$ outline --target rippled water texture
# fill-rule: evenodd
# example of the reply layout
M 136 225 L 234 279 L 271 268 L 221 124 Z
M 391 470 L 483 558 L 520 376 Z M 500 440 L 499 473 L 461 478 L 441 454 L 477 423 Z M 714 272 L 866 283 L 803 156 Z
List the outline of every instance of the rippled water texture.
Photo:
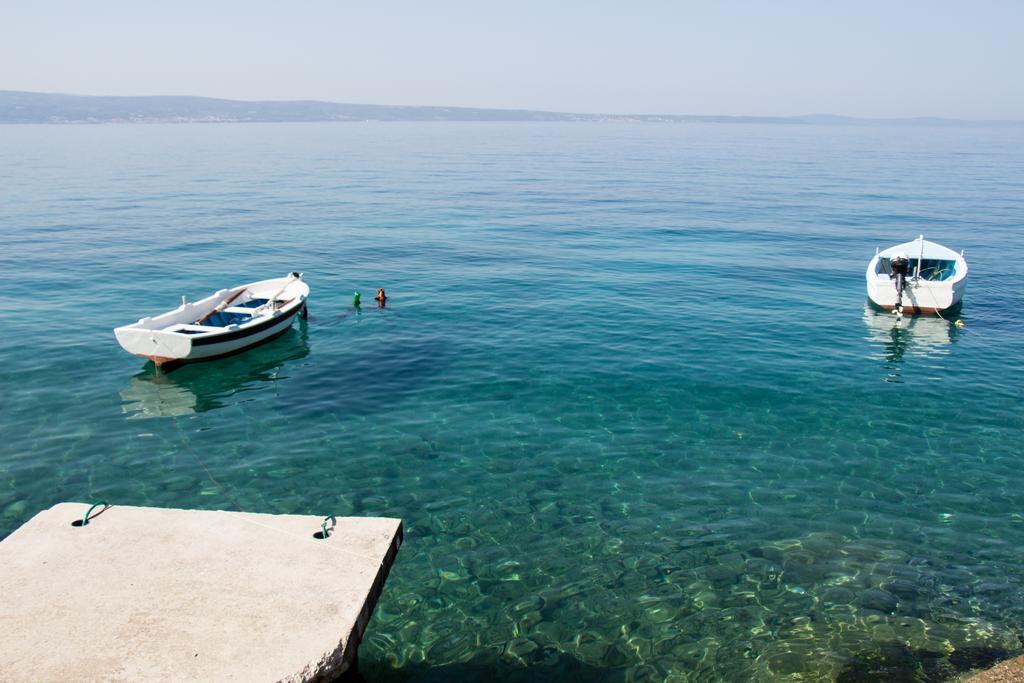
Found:
M 0 309 L 0 536 L 57 501 L 104 498 L 115 503 L 316 514 L 397 516 L 405 520 L 408 536 L 362 646 L 362 668 L 368 680 L 940 680 L 1021 648 L 1024 527 L 1021 394 L 1024 131 L 753 125 L 371 124 L 0 127 L 0 219 L 4 304 Z M 245 355 L 162 374 L 118 349 L 110 328 L 233 284 L 284 274 L 303 270 L 312 288 L 310 320 L 274 342 Z M 934 318 L 899 326 L 865 306 L 863 270 L 874 250 L 921 234 L 965 252 L 972 269 L 959 331 Z M 393 298 L 386 309 L 351 306 L 353 290 L 369 298 L 382 285 Z

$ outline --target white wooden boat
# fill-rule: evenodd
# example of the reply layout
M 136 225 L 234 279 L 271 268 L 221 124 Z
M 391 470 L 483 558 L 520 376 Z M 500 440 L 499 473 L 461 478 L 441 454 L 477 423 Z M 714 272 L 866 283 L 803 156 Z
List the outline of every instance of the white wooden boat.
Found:
M 876 253 L 869 263 L 866 272 L 868 298 L 876 305 L 897 314 L 940 313 L 959 304 L 963 296 L 969 268 L 962 254 L 920 237 L 916 240 L 890 247 Z
M 135 323 L 113 329 L 122 348 L 131 353 L 153 361 L 158 366 L 172 362 L 206 360 L 237 353 L 277 337 L 288 329 L 297 315 L 305 315 L 309 288 L 298 272 L 285 277 L 265 280 L 219 291 L 201 300 L 189 303 L 184 298 L 178 308 L 154 317 L 145 317 Z

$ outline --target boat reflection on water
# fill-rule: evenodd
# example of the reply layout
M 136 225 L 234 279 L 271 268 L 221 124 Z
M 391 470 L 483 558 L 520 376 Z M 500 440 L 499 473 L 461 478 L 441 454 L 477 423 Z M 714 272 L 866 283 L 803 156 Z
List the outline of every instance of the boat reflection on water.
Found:
M 923 315 L 899 317 L 890 312 L 879 309 L 867 304 L 864 313 L 864 321 L 868 330 L 867 340 L 881 346 L 871 357 L 882 361 L 881 367 L 887 371 L 886 382 L 903 382 L 904 365 L 911 360 L 921 360 L 921 367 L 933 370 L 943 370 L 941 360 L 951 352 L 951 344 L 957 341 L 960 332 L 954 325 L 940 317 Z
M 297 328 L 290 329 L 278 339 L 235 356 L 209 362 L 184 365 L 170 372 L 164 372 L 151 365 L 129 379 L 128 385 L 120 391 L 123 412 L 131 419 L 178 417 L 220 408 L 238 402 L 237 395 L 263 388 L 269 383 L 274 384 L 286 378 L 284 372 L 287 364 L 302 359 L 309 354 L 307 327 L 302 321 Z

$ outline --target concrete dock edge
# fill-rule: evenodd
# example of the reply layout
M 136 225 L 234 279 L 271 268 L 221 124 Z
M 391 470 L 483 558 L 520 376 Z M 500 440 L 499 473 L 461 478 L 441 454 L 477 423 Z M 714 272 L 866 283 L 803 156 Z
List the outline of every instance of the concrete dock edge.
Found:
M 78 503 L 61 503 L 33 517 L 0 543 L 0 681 L 112 680 L 117 681 L 323 681 L 337 678 L 356 663 L 358 648 L 404 537 L 401 520 L 385 518 L 338 518 L 326 540 L 318 537 L 322 517 L 114 506 L 97 512 L 87 526 L 72 526 L 90 506 Z

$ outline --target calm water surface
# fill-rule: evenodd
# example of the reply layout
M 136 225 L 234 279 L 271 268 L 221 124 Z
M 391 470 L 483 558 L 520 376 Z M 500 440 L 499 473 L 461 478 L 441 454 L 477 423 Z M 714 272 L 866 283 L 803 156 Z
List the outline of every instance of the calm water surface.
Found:
M 0 316 L 0 537 L 54 502 L 72 500 L 285 513 L 398 516 L 408 535 L 361 649 L 362 668 L 368 680 L 940 680 L 1020 649 L 1024 611 L 1024 422 L 1022 416 L 1024 132 L 1015 130 L 666 125 L 366 124 L 0 127 L 0 266 L 6 291 Z M 286 274 L 301 269 L 312 287 L 311 318 L 280 339 L 246 355 L 163 374 L 119 350 L 110 328 L 236 283 Z M 865 307 L 863 269 L 875 249 L 921 234 L 965 252 L 972 270 L 959 331 L 937 318 L 902 325 Z M 393 297 L 385 310 L 350 305 L 354 290 L 368 300 L 380 285 Z

